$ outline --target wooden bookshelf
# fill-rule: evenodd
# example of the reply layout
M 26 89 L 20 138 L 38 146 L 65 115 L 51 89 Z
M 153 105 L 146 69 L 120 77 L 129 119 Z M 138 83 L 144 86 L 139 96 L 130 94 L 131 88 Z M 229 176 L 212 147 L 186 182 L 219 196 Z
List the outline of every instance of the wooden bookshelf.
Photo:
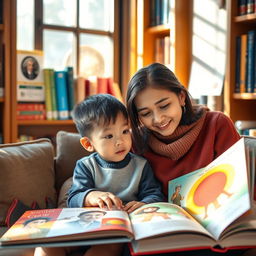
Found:
M 144 66 L 155 62 L 155 44 L 157 39 L 166 36 L 170 36 L 170 61 L 169 65 L 168 65 L 177 76 L 183 85 L 188 86 L 191 62 L 192 42 L 192 1 L 182 0 L 170 0 L 170 13 L 169 24 L 163 24 L 154 26 L 150 26 L 150 8 L 151 10 L 150 2 L 152 1 L 144 0 L 143 12 L 144 18 L 144 41 L 143 64 Z
M 0 60 L 2 62 L 1 64 L 4 70 L 3 77 L 4 77 L 3 84 L 4 92 L 4 96 L 0 98 L 0 132 L 2 136 L 3 143 L 7 143 L 11 142 L 11 101 L 10 97 L 11 93 L 11 78 L 12 74 L 10 64 L 11 43 L 10 30 L 10 23 L 12 22 L 10 10 L 11 8 L 11 1 L 7 0 L 2 0 L 3 7 L 1 11 L 1 15 L 3 20 L 3 24 L 0 24 L 0 43 L 1 51 L 3 51 L 3 56 Z
M 256 29 L 256 14 L 251 14 L 240 16 L 238 16 L 238 0 L 228 0 L 227 3 L 228 18 L 227 47 L 227 60 L 226 77 L 224 89 L 224 110 L 227 115 L 229 115 L 234 122 L 237 120 L 256 120 L 255 112 L 254 110 L 256 106 L 256 93 L 235 93 L 235 79 L 236 71 L 235 67 L 236 63 L 236 37 L 240 35 L 248 32 L 249 30 Z

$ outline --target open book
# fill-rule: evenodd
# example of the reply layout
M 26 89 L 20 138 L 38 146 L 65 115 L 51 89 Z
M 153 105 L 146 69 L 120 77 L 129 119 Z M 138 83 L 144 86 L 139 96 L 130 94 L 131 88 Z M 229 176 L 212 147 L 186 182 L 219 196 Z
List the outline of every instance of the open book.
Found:
M 98 208 L 72 208 L 39 210 L 27 211 L 0 239 L 2 247 L 18 247 L 55 246 L 88 245 L 104 243 L 129 242 L 132 254 L 138 254 L 179 250 L 187 250 L 209 248 L 228 248 L 251 247 L 256 246 L 256 214 L 253 208 L 250 190 L 253 186 L 256 142 L 245 146 L 245 139 L 242 139 L 206 167 L 171 181 L 169 185 L 171 198 L 177 186 L 182 188 L 178 191 L 180 195 L 178 199 L 173 199 L 174 203 L 155 203 L 144 205 L 130 214 L 119 210 L 105 211 Z M 182 207 L 178 206 L 179 201 Z M 247 174 L 247 170 L 252 171 Z

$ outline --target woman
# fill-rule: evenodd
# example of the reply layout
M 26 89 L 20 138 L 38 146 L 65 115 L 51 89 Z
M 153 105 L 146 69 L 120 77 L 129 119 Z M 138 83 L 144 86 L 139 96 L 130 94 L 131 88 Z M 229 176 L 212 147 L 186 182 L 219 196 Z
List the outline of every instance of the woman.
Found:
M 150 163 L 156 176 L 162 184 L 164 194 L 167 199 L 168 193 L 168 181 L 203 167 L 211 162 L 226 150 L 240 138 L 231 120 L 221 112 L 210 111 L 206 107 L 199 105 L 194 105 L 186 88 L 182 86 L 172 71 L 162 64 L 154 63 L 137 71 L 128 84 L 127 99 L 127 107 L 131 122 L 135 152 L 143 155 Z M 186 252 L 177 253 L 177 255 L 220 255 L 212 251 L 207 251 Z M 224 255 L 242 255 L 239 251 L 231 251 Z

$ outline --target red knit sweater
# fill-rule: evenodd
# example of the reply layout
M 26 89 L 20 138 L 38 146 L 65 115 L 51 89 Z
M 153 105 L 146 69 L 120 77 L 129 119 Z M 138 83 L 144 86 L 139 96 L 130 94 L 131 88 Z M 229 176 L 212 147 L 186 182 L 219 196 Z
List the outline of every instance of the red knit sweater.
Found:
M 177 160 L 173 160 L 164 156 L 157 154 L 151 150 L 144 155 L 145 158 L 147 158 L 151 165 L 157 178 L 163 185 L 163 191 L 166 197 L 168 194 L 168 181 L 175 178 L 188 173 L 192 171 L 196 170 L 205 166 L 211 162 L 237 141 L 240 139 L 240 135 L 237 132 L 231 120 L 221 112 L 215 112 L 211 111 L 206 113 L 206 116 L 201 130 L 197 138 L 187 153 L 178 159 Z

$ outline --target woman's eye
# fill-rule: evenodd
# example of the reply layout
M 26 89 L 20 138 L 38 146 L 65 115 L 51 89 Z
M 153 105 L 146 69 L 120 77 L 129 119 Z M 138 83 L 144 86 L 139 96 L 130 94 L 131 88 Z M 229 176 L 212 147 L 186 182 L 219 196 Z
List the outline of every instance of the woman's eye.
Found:
M 103 138 L 108 139 L 110 139 L 114 136 L 110 134 L 108 135 L 107 135 Z
M 162 106 L 160 106 L 160 109 L 165 109 L 169 107 L 170 103 L 166 104 Z
M 150 114 L 150 112 L 144 112 L 146 113 L 141 113 L 140 116 L 145 117 L 149 116 Z
M 131 130 L 127 129 L 123 131 L 123 134 L 129 134 L 131 132 L 129 131 Z

